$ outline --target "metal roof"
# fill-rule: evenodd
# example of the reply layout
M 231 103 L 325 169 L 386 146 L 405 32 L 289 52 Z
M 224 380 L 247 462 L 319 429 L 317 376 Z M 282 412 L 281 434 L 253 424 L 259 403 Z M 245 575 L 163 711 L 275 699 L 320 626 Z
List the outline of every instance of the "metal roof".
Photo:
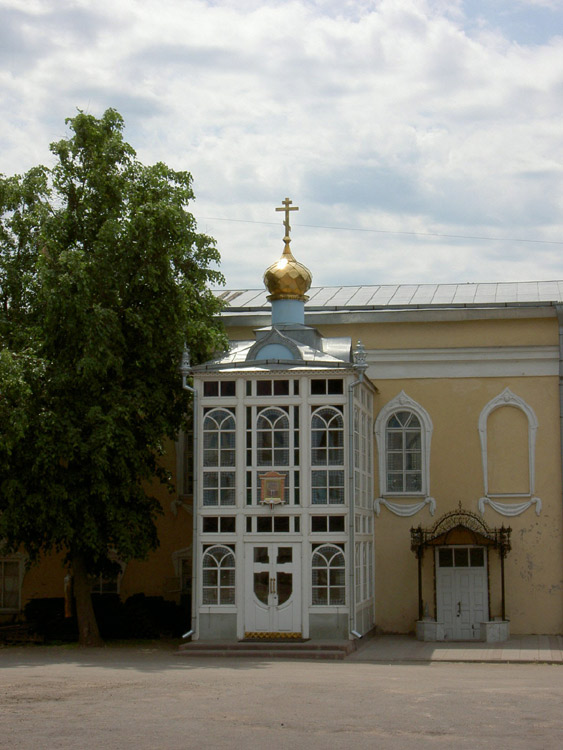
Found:
M 487 305 L 550 303 L 563 302 L 563 281 L 548 281 L 446 284 L 417 284 L 358 286 L 312 287 L 308 292 L 309 300 L 306 304 L 306 310 L 325 309 L 363 309 L 387 307 L 397 307 Z M 228 312 L 259 310 L 270 308 L 266 290 L 252 289 L 241 290 L 217 290 L 214 294 L 228 302 Z

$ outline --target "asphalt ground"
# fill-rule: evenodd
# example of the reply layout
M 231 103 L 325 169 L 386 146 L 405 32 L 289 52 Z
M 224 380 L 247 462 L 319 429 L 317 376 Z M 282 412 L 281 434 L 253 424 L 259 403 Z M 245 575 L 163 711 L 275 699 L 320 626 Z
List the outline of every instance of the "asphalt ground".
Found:
M 173 644 L 141 644 L 93 649 L 56 646 L 9 647 L 0 649 L 0 749 L 5 750 L 74 750 L 78 748 L 156 750 L 203 748 L 329 749 L 336 748 L 465 748 L 534 749 L 558 748 L 563 745 L 563 669 L 559 664 L 526 663 L 372 662 L 349 659 L 340 662 L 247 658 L 191 658 L 177 654 Z

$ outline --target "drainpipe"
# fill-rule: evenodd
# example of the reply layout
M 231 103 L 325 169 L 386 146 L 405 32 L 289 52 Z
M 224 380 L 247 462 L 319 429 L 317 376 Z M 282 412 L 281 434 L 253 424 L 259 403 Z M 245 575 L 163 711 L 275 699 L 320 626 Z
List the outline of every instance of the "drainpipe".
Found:
M 559 403 L 560 425 L 560 446 L 562 470 L 562 483 L 563 481 L 563 305 L 556 304 L 555 306 L 558 322 L 559 357 Z
M 199 496 L 198 468 L 198 392 L 188 384 L 187 379 L 191 371 L 189 352 L 187 346 L 183 353 L 180 368 L 183 389 L 189 391 L 193 396 L 193 423 L 193 489 L 192 512 L 193 525 L 192 540 L 192 589 L 191 596 L 192 600 L 191 623 L 190 629 L 183 637 L 195 636 L 196 640 L 198 636 L 197 599 L 197 572 L 198 556 L 197 534 L 198 512 L 197 514 Z
M 348 576 L 349 584 L 349 627 L 350 635 L 356 638 L 363 637 L 356 629 L 356 603 L 355 580 L 355 462 L 354 425 L 354 390 L 356 386 L 363 382 L 365 372 L 367 368 L 365 349 L 359 340 L 354 355 L 354 368 L 358 373 L 358 379 L 351 383 L 348 388 L 348 446 L 349 456 L 348 465 L 349 469 L 348 484 L 349 512 L 349 552 L 348 556 L 349 562 Z

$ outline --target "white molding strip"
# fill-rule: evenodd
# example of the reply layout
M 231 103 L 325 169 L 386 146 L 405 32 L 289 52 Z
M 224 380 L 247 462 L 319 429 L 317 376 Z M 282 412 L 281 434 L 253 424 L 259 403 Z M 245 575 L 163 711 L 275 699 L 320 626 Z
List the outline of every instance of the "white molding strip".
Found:
M 396 515 L 403 517 L 409 517 L 414 515 L 424 508 L 428 504 L 430 515 L 434 515 L 436 507 L 436 502 L 434 498 L 430 497 L 423 498 L 423 499 L 416 503 L 407 503 L 393 502 L 381 497 L 374 499 L 374 509 L 377 516 L 380 516 L 381 505 L 383 505 Z
M 559 351 L 557 346 L 513 346 L 511 347 L 476 347 L 412 349 L 387 349 L 367 351 L 367 360 L 369 364 L 368 375 L 374 380 L 417 378 L 449 378 L 525 376 L 558 376 Z
M 540 497 L 532 497 L 526 501 L 518 503 L 513 503 L 501 502 L 493 500 L 489 497 L 482 497 L 479 501 L 479 508 L 481 515 L 484 515 L 485 509 L 485 505 L 489 504 L 495 511 L 504 516 L 511 517 L 519 515 L 535 504 L 535 512 L 539 517 L 542 507 L 542 503 Z

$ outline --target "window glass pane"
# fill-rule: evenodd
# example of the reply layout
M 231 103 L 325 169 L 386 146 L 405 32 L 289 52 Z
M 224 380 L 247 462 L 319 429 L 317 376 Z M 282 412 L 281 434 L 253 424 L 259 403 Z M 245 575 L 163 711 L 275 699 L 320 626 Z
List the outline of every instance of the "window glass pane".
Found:
M 421 470 L 421 454 L 417 453 L 407 452 L 405 457 L 406 459 L 406 470 Z
M 285 395 L 289 395 L 289 380 L 275 380 L 273 383 L 273 387 L 274 395 L 278 396 Z
M 330 590 L 330 605 L 345 605 L 345 587 L 332 587 Z
M 329 530 L 332 532 L 343 532 L 345 529 L 345 520 L 344 516 L 329 516 Z
M 204 585 L 203 590 L 203 599 L 202 597 L 203 604 L 218 604 L 218 592 L 217 588 L 206 588 Z
M 268 571 L 254 572 L 254 593 L 258 600 L 264 604 L 268 604 L 269 584 L 269 575 Z
M 328 380 L 328 394 L 343 394 L 343 380 L 339 379 L 335 379 L 333 380 Z
M 403 444 L 403 437 L 401 432 L 395 431 L 387 431 L 387 450 L 402 450 Z
M 293 558 L 293 549 L 290 547 L 279 547 L 276 560 L 276 563 L 279 564 L 291 563 Z
M 411 474 L 406 474 L 406 491 L 415 492 L 421 491 L 422 487 L 422 478 L 420 473 L 415 473 Z
M 218 531 L 218 517 L 203 517 L 203 533 L 213 533 Z
M 263 533 L 270 533 L 272 530 L 272 518 L 268 516 L 257 516 L 257 531 Z
M 484 548 L 480 547 L 470 548 L 470 567 L 483 567 L 485 563 Z
M 395 492 L 403 491 L 403 475 L 399 474 L 387 473 L 387 490 L 390 492 Z
M 311 516 L 311 532 L 327 532 L 327 516 Z
M 292 573 L 280 571 L 277 574 L 277 585 L 278 605 L 285 603 L 290 598 L 292 591 Z
M 236 517 L 227 516 L 225 517 L 221 517 L 221 533 L 235 533 L 236 529 Z
M 204 397 L 211 397 L 218 396 L 219 390 L 219 385 L 217 381 L 208 381 L 204 383 Z
M 388 453 L 387 458 L 387 467 L 389 471 L 403 471 L 403 453 Z
M 454 563 L 455 567 L 468 567 L 469 563 L 469 550 L 466 548 L 454 548 Z
M 257 396 L 269 396 L 272 392 L 271 381 L 267 380 L 260 380 L 256 382 L 257 392 Z
M 204 587 L 212 587 L 217 586 L 218 580 L 218 569 L 203 569 L 203 583 Z
M 451 548 L 440 548 L 438 551 L 439 567 L 453 567 L 453 552 Z
M 409 450 L 421 450 L 421 435 L 420 431 L 412 432 L 414 431 L 406 431 L 406 448 Z
M 274 532 L 281 533 L 288 533 L 290 530 L 290 518 L 281 516 L 282 517 L 274 516 Z
M 321 606 L 328 604 L 328 592 L 326 588 L 321 588 L 313 587 L 312 594 L 312 604 Z
M 269 562 L 269 553 L 267 547 L 254 547 L 254 562 L 268 564 Z
M 235 396 L 235 381 L 221 381 L 221 396 Z
M 326 568 L 321 568 L 319 569 L 313 569 L 313 581 L 314 585 L 321 586 L 326 586 L 328 582 L 328 572 Z

